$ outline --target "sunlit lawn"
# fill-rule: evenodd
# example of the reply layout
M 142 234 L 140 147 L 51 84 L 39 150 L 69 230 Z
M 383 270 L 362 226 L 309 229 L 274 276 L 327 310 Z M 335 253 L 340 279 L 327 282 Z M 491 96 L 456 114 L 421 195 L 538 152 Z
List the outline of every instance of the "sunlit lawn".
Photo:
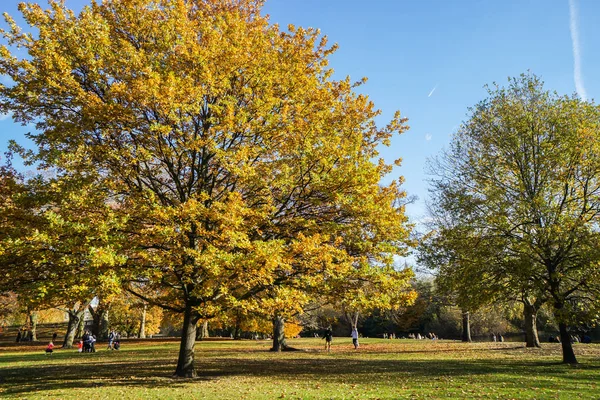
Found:
M 131 398 L 175 399 L 201 398 L 212 399 L 328 399 L 474 398 L 511 399 L 600 399 L 600 345 L 577 344 L 575 348 L 581 364 L 575 367 L 560 364 L 560 345 L 546 344 L 542 350 L 525 349 L 520 343 L 486 343 L 466 344 L 442 341 L 362 339 L 360 351 L 353 351 L 350 338 L 335 338 L 332 353 L 323 351 L 324 340 L 300 339 L 289 341 L 298 351 L 276 354 L 268 351 L 270 343 L 266 341 L 210 341 L 197 343 L 196 360 L 200 378 L 193 380 L 175 380 L 170 377 L 175 368 L 178 347 L 175 341 L 124 342 L 122 351 L 107 351 L 101 343 L 96 354 L 79 354 L 74 350 L 58 350 L 51 356 L 44 355 L 42 346 L 0 345 L 0 396 L 10 398 L 126 399 Z

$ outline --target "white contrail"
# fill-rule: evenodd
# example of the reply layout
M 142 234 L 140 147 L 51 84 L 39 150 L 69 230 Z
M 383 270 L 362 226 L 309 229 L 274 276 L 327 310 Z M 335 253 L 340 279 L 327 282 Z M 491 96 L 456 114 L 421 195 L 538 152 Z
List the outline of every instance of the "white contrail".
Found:
M 576 0 L 569 0 L 570 22 L 570 29 L 574 60 L 574 78 L 576 91 L 584 102 L 587 98 L 581 71 L 581 56 L 579 39 L 578 18 L 578 13 Z
M 434 92 L 436 89 L 438 85 L 437 83 L 434 88 L 429 92 L 428 97 L 431 97 Z

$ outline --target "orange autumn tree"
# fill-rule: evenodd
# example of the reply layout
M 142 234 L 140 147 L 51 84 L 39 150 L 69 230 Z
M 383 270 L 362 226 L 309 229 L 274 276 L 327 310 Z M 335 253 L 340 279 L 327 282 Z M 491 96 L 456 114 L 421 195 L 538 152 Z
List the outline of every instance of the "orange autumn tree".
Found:
M 25 21 L 37 34 L 23 33 L 8 16 L 9 30 L 3 33 L 10 46 L 26 49 L 27 57 L 4 46 L 0 51 L 0 71 L 15 82 L 0 88 L 0 112 L 12 111 L 15 122 L 36 123 L 37 131 L 29 136 L 39 148 L 29 159 L 55 169 L 64 180 L 79 175 L 96 181 L 112 210 L 114 258 L 127 260 L 115 268 L 121 281 L 134 283 L 128 288 L 146 301 L 183 314 L 183 331 L 175 376 L 194 377 L 194 347 L 197 322 L 236 309 L 252 309 L 268 306 L 266 293 L 277 293 L 277 302 L 295 304 L 295 293 L 332 292 L 335 282 L 361 282 L 361 277 L 381 273 L 395 276 L 399 289 L 407 286 L 410 272 L 393 270 L 393 257 L 405 253 L 410 228 L 405 217 L 399 181 L 381 187 L 380 180 L 393 168 L 378 157 L 377 147 L 389 144 L 390 137 L 407 129 L 398 113 L 383 129 L 374 123 L 379 112 L 366 96 L 356 94 L 350 80 L 333 81 L 327 58 L 334 50 L 316 30 L 290 27 L 285 32 L 261 15 L 262 0 L 107 0 L 99 4 L 95 2 L 76 15 L 59 2 L 51 1 L 49 11 L 31 3 L 20 6 Z

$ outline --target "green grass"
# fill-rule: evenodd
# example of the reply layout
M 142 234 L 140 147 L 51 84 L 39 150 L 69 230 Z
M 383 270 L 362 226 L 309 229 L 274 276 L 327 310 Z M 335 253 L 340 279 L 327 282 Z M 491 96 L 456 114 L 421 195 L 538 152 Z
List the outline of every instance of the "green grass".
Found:
M 268 351 L 270 343 L 263 341 L 210 341 L 198 343 L 196 347 L 196 363 L 200 378 L 192 380 L 172 379 L 178 348 L 176 341 L 156 341 L 124 342 L 122 351 L 106 351 L 101 343 L 96 354 L 79 354 L 74 350 L 57 350 L 51 357 L 43 354 L 44 346 L 6 344 L 0 347 L 0 397 L 12 398 L 93 399 L 188 399 L 192 398 L 211 399 L 405 399 L 421 398 L 434 399 L 461 398 L 476 399 L 600 399 L 600 345 L 574 345 L 581 364 L 576 366 L 562 365 L 559 345 L 546 344 L 543 349 L 526 349 L 517 343 L 485 343 L 467 344 L 445 341 L 362 339 L 360 351 L 353 351 L 350 338 L 335 338 L 332 354 L 323 350 L 324 341 L 317 339 L 297 339 L 289 342 L 300 351 L 276 354 Z

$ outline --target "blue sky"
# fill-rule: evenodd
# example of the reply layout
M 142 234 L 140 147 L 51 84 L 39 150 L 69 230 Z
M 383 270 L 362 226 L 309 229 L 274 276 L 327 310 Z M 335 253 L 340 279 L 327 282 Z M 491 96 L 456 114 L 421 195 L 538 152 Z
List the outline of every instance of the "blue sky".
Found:
M 387 159 L 403 158 L 403 165 L 395 170 L 391 179 L 403 174 L 407 193 L 420 197 L 407 211 L 416 222 L 425 216 L 424 202 L 427 197 L 425 166 L 427 158 L 437 154 L 449 141 L 453 132 L 467 116 L 468 108 L 487 96 L 483 86 L 494 81 L 504 84 L 507 78 L 530 70 L 544 79 L 548 88 L 567 94 L 575 93 L 574 59 L 569 0 L 372 0 L 267 0 L 263 13 L 270 15 L 271 22 L 285 27 L 290 23 L 299 26 L 320 28 L 332 43 L 338 43 L 340 48 L 331 58 L 330 64 L 339 79 L 349 74 L 354 81 L 366 76 L 370 79 L 362 89 L 383 112 L 379 122 L 384 125 L 397 109 L 409 119 L 410 131 L 393 140 L 391 148 L 382 149 L 382 155 Z M 578 33 L 580 91 L 585 90 L 588 100 L 600 95 L 600 82 L 597 75 L 600 68 L 600 2 L 595 0 L 571 0 L 579 14 L 572 24 Z M 8 117 L 0 121 L 0 151 L 4 153 L 8 138 L 20 140 L 28 128 L 15 126 Z M 17 17 L 16 0 L 2 0 L 0 10 Z M 66 0 L 67 5 L 77 9 L 88 2 L 83 0 Z
M 408 209 L 409 215 L 417 221 L 425 216 L 424 204 L 427 194 L 425 167 L 426 159 L 438 153 L 446 145 L 459 124 L 467 118 L 468 108 L 486 97 L 485 84 L 495 82 L 504 84 L 509 76 L 515 76 L 530 70 L 543 78 L 548 88 L 567 94 L 575 93 L 573 48 L 570 30 L 569 0 L 410 0 L 376 0 L 368 2 L 356 0 L 267 0 L 265 11 L 270 14 L 272 22 L 317 27 L 341 48 L 330 60 L 339 78 L 348 75 L 357 79 L 365 75 L 370 79 L 363 89 L 383 112 L 381 123 L 386 122 L 398 108 L 409 120 L 410 130 L 392 142 L 392 146 L 381 153 L 387 158 L 403 157 L 403 164 L 393 174 L 405 176 L 405 188 L 409 194 L 417 195 L 420 200 Z M 579 13 L 577 23 L 582 76 L 587 97 L 592 100 L 600 91 L 598 76 L 600 64 L 600 2 L 593 0 L 574 1 Z

